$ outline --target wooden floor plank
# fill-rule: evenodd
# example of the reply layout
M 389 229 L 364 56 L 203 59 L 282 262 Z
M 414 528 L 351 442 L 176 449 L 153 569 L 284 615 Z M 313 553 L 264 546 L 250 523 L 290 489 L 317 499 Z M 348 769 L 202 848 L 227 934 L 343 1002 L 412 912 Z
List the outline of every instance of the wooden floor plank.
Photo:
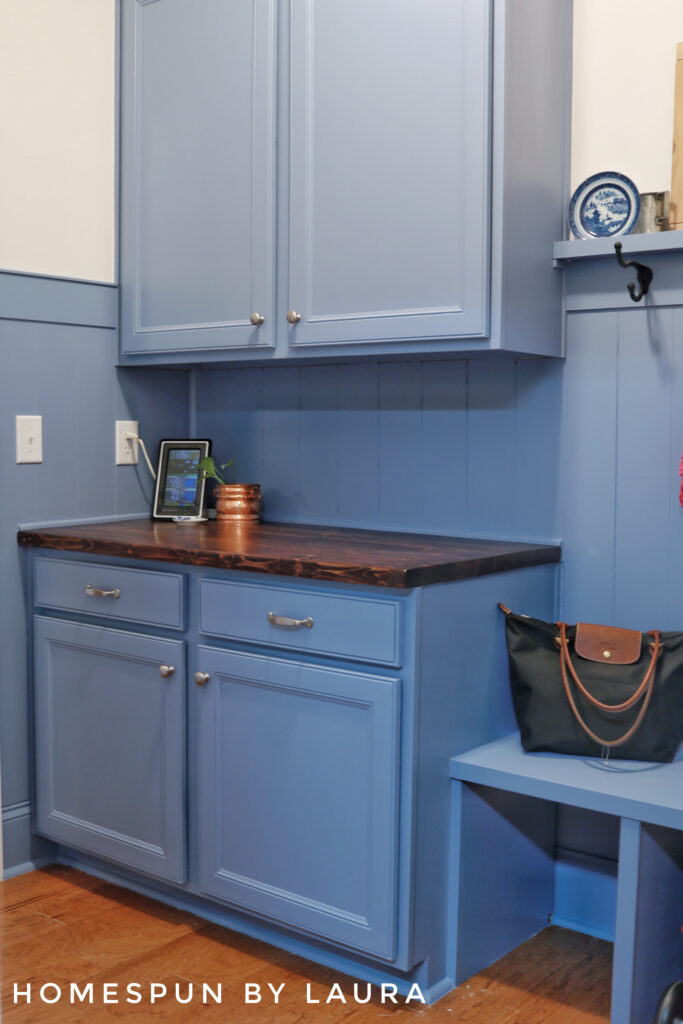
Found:
M 61 865 L 54 865 L 47 868 L 24 874 L 0 883 L 0 912 L 36 900 L 83 888 L 93 889 L 103 884 L 101 880 Z
M 161 1024 L 175 1024 L 197 1015 L 203 1024 L 229 1020 L 232 1024 L 373 1024 L 427 1021 L 431 1024 L 604 1024 L 609 1021 L 611 944 L 551 926 L 463 984 L 433 1006 L 382 1003 L 376 986 L 370 1004 L 357 1004 L 353 997 L 354 979 L 177 910 L 67 868 L 55 867 L 0 884 L 0 966 L 3 1024 L 91 1024 L 124 1018 L 134 1022 L 150 1016 Z M 68 1002 L 68 983 L 93 984 L 93 1005 Z M 39 1000 L 38 987 L 48 981 L 64 986 L 60 1003 L 49 1006 Z M 32 983 L 34 996 L 30 1005 L 12 1003 L 13 983 Z M 201 1001 L 202 984 L 222 988 L 222 1004 Z M 127 983 L 142 985 L 143 1003 L 125 1003 Z M 262 1003 L 245 1003 L 245 984 L 260 985 Z M 118 986 L 119 1004 L 103 1004 L 103 984 Z M 149 1006 L 149 985 L 165 984 L 168 995 Z M 336 983 L 348 1001 L 326 1001 Z M 175 985 L 185 1000 L 193 985 L 193 1003 L 186 1004 L 175 1000 Z M 267 983 L 282 988 L 277 1007 Z M 307 1003 L 307 985 L 319 1003 Z M 365 983 L 360 983 L 360 999 L 365 996 Z
M 104 883 L 94 889 L 78 888 L 39 900 L 31 904 L 32 909 L 66 929 L 65 940 L 78 954 L 91 963 L 103 968 L 122 963 L 162 946 L 181 936 L 206 927 L 206 921 L 114 885 Z

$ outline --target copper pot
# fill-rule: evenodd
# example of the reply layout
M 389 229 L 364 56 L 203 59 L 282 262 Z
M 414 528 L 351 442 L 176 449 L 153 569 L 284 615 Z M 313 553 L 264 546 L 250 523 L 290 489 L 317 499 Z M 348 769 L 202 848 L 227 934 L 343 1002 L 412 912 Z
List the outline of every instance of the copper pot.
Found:
M 262 499 L 260 485 L 235 483 L 215 486 L 217 522 L 222 523 L 255 523 L 260 521 Z

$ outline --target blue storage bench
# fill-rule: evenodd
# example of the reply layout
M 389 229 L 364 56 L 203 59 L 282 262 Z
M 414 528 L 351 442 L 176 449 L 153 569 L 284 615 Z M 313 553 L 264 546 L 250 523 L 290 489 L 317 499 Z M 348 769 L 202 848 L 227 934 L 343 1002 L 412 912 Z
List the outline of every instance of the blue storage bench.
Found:
M 620 817 L 616 928 L 613 960 L 611 1024 L 650 1024 L 663 987 L 683 975 L 683 751 L 672 764 L 649 765 L 644 763 L 590 759 L 543 753 L 526 754 L 516 733 L 451 758 L 454 867 L 453 901 L 455 984 L 459 984 L 547 925 L 553 906 L 555 823 L 556 804 L 564 804 Z

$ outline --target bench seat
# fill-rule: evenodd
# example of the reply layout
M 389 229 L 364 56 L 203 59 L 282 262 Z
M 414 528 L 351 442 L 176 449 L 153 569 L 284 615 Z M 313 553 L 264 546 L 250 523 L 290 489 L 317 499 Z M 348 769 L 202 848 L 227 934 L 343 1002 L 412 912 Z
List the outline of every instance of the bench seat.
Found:
M 683 746 L 672 764 L 655 764 L 611 759 L 604 764 L 600 758 L 582 758 L 550 753 L 527 753 L 523 751 L 518 733 L 475 748 L 450 760 L 450 773 L 452 778 L 600 812 L 676 829 L 683 830 Z
M 454 980 L 458 985 L 547 925 L 553 912 L 556 805 L 563 804 L 617 817 L 620 821 L 616 918 L 612 979 L 611 1024 L 649 1024 L 663 989 L 683 975 L 683 750 L 672 764 L 600 760 L 545 753 L 524 753 L 517 732 L 453 757 L 449 763 L 452 783 L 452 866 L 451 909 Z

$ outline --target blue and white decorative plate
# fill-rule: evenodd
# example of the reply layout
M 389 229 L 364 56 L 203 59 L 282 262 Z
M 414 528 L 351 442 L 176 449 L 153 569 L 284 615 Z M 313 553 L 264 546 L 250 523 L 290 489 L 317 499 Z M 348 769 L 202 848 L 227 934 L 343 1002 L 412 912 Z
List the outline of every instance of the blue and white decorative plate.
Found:
M 585 180 L 575 191 L 569 204 L 568 215 L 570 229 L 577 238 L 607 238 L 630 233 L 636 225 L 640 212 L 640 198 L 637 187 L 631 179 L 619 172 L 602 172 L 593 175 Z

